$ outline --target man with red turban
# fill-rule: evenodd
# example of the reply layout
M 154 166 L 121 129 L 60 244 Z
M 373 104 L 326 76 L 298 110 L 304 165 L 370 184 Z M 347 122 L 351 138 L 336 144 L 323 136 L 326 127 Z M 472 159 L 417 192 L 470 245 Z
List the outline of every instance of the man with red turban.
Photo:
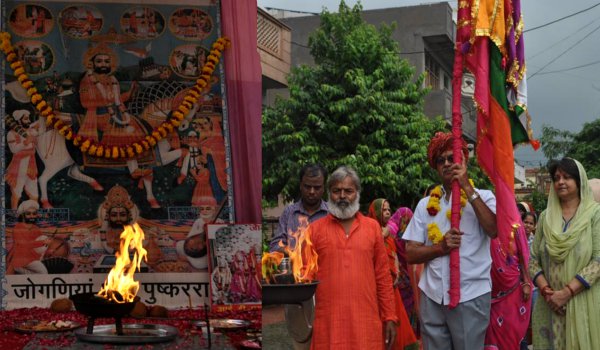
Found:
M 428 148 L 428 160 L 431 167 L 436 170 L 442 184 L 435 187 L 430 194 L 419 202 L 412 218 L 402 238 L 407 241 L 406 246 L 407 259 L 410 264 L 424 263 L 425 267 L 418 286 L 421 290 L 420 303 L 421 329 L 424 349 L 439 349 L 448 348 L 450 343 L 455 350 L 483 349 L 486 331 L 489 321 L 491 298 L 491 285 L 490 270 L 492 261 L 490 255 L 490 242 L 496 235 L 495 197 L 491 191 L 474 188 L 467 175 L 466 162 L 468 158 L 468 151 L 466 143 L 462 141 L 463 160 L 462 164 L 454 163 L 452 148 L 453 138 L 450 133 L 437 133 L 431 141 Z M 453 310 L 448 307 L 450 299 L 449 294 L 450 278 L 449 253 L 454 249 L 459 249 L 460 261 L 460 302 Z M 461 189 L 461 217 L 459 229 L 451 228 L 449 212 L 451 207 L 451 183 L 457 179 Z

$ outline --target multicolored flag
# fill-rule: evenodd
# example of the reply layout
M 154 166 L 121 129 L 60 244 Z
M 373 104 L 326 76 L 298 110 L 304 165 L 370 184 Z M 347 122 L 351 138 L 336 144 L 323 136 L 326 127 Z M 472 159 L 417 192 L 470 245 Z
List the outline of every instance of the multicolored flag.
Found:
M 476 77 L 474 100 L 478 110 L 477 129 L 477 156 L 480 165 L 494 183 L 496 196 L 496 215 L 498 236 L 492 243 L 492 253 L 494 264 L 491 272 L 494 282 L 493 291 L 500 287 L 519 285 L 519 269 L 515 268 L 513 274 L 504 272 L 518 264 L 526 268 L 529 256 L 525 234 L 517 208 L 514 193 L 514 157 L 513 148 L 515 144 L 530 143 L 535 149 L 539 148 L 539 142 L 533 139 L 530 125 L 531 121 L 527 112 L 526 71 L 523 34 L 523 22 L 519 0 L 460 0 L 459 5 L 457 28 L 457 55 L 464 57 L 465 66 Z M 526 317 L 517 322 L 524 323 L 529 321 L 529 308 Z M 492 331 L 494 320 L 491 320 L 488 335 Z

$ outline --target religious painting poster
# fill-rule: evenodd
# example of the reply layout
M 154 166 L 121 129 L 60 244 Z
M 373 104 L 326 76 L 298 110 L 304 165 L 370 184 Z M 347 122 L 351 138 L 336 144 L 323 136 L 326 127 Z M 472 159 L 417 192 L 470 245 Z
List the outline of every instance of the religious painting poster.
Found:
M 216 0 L 90 1 L 36 1 L 2 0 L 1 29 L 10 33 L 17 57 L 33 85 L 26 90 L 18 79 L 19 74 L 2 57 L 0 74 L 2 98 L 0 117 L 4 124 L 0 131 L 2 168 L 1 202 L 3 207 L 0 305 L 2 309 L 49 305 L 53 299 L 80 292 L 98 291 L 114 261 L 122 226 L 136 222 L 144 229 L 147 260 L 134 278 L 142 282 L 138 294 L 143 302 L 172 308 L 204 305 L 209 302 L 209 272 L 204 223 L 234 221 L 228 126 L 223 66 L 218 62 L 200 96 L 189 103 L 187 96 L 209 63 L 211 46 L 220 36 L 219 4 Z M 54 111 L 54 121 L 47 121 L 42 108 L 31 102 L 32 87 Z M 181 121 L 174 122 L 174 115 L 186 104 Z M 65 127 L 57 130 L 56 121 Z
M 217 311 L 254 309 L 260 307 L 262 300 L 262 293 L 260 283 L 261 275 L 261 225 L 251 224 L 210 224 L 207 229 L 208 235 L 211 279 L 210 284 L 210 295 L 212 309 Z

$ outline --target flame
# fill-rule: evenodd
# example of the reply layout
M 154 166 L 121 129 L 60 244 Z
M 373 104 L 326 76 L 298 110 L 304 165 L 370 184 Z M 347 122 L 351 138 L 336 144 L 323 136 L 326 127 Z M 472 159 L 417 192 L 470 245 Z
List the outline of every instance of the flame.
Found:
M 280 246 L 287 254 L 289 258 L 293 277 L 296 283 L 310 283 L 314 278 L 318 269 L 317 261 L 318 255 L 315 250 L 311 241 L 308 218 L 305 216 L 298 217 L 299 225 L 296 232 L 289 232 L 290 238 L 286 247 L 280 242 Z M 278 266 L 283 257 L 283 253 L 277 252 L 263 254 L 262 262 L 264 267 L 266 263 L 271 264 L 266 266 L 263 271 L 263 279 L 264 277 L 268 284 L 274 274 L 272 267 L 273 265 Z
M 102 288 L 97 295 L 109 300 L 114 301 L 118 303 L 133 302 L 136 295 L 139 289 L 140 283 L 133 278 L 136 268 L 139 272 L 142 259 L 146 260 L 147 252 L 143 247 L 144 233 L 138 224 L 134 223 L 133 225 L 126 225 L 120 236 L 120 251 L 116 253 L 116 261 L 115 266 L 111 269 L 107 278 Z M 132 261 L 130 258 L 129 250 L 130 246 L 135 249 Z
M 274 276 L 278 270 L 278 267 L 284 257 L 284 254 L 276 251 L 277 252 L 264 253 L 261 259 L 262 271 L 262 277 L 268 284 L 274 281 Z

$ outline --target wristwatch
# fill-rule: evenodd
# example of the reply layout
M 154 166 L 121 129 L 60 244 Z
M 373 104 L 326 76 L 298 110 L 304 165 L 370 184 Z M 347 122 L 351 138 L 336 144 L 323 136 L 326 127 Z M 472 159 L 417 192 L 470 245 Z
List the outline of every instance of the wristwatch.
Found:
M 476 191 L 470 196 L 469 195 L 468 202 L 471 203 L 475 200 L 481 197 L 480 196 Z

